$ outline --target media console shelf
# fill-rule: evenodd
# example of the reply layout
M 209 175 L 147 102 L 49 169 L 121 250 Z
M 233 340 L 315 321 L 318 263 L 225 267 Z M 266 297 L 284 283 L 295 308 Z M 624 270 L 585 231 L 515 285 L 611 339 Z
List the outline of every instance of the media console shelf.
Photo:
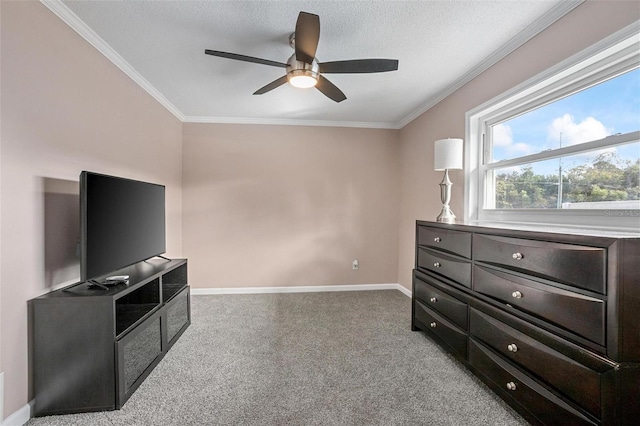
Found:
M 91 286 L 88 282 L 78 283 L 43 295 L 29 301 L 31 332 L 31 351 L 35 416 L 120 409 L 190 324 L 190 310 L 189 287 L 187 283 L 187 260 L 152 259 L 115 272 L 118 275 L 130 275 L 129 284 L 121 284 L 103 289 Z

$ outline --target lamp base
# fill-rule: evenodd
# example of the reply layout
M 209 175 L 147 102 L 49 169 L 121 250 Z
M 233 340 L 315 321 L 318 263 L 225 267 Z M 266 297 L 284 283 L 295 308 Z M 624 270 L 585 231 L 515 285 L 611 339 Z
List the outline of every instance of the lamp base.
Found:
M 452 183 L 449 178 L 448 169 L 446 169 L 442 180 L 440 184 L 441 192 L 442 210 L 440 214 L 436 219 L 437 222 L 446 223 L 454 223 L 456 218 L 449 206 L 451 195 L 451 189 Z
M 443 205 L 442 211 L 441 212 L 436 219 L 437 222 L 446 223 L 455 223 L 456 219 L 456 217 L 449 207 L 448 205 Z

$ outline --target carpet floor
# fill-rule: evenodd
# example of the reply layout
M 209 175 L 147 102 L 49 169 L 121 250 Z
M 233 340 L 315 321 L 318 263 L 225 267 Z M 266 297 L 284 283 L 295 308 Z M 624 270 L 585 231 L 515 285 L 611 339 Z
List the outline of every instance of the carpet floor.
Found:
M 460 364 L 422 333 L 410 331 L 411 299 L 396 290 L 379 291 L 199 296 L 192 297 L 192 324 L 122 408 L 115 411 L 33 418 L 26 425 L 33 426 L 89 425 L 94 426 L 133 425 L 454 425 L 528 425 L 525 421 Z

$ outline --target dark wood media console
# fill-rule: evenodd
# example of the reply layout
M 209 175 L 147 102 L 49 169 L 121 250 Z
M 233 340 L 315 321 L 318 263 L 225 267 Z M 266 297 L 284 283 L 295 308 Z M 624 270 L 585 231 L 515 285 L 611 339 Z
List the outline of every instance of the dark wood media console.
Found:
M 640 243 L 640 238 L 634 237 L 524 231 L 477 226 L 455 225 L 418 221 L 416 227 L 416 265 L 413 276 L 412 313 L 412 330 L 421 330 L 461 361 L 494 391 L 533 424 L 550 425 L 636 425 L 640 416 Z
M 190 324 L 190 295 L 187 280 L 187 260 L 152 259 L 115 272 L 114 275 L 130 275 L 129 284 L 121 284 L 104 289 L 93 287 L 86 283 L 79 283 L 46 294 L 29 301 L 31 337 L 31 362 L 34 398 L 34 414 L 37 416 L 120 409 Z

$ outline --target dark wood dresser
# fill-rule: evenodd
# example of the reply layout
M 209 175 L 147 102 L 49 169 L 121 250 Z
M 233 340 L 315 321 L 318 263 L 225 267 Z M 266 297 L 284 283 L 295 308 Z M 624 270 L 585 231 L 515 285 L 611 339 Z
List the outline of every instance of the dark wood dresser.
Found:
M 542 232 L 417 221 L 416 230 L 416 264 L 413 276 L 412 311 L 412 330 L 421 330 L 462 362 L 503 399 L 533 424 L 556 425 L 592 424 L 597 425 L 640 425 L 640 238 L 632 236 L 582 235 L 571 233 Z

